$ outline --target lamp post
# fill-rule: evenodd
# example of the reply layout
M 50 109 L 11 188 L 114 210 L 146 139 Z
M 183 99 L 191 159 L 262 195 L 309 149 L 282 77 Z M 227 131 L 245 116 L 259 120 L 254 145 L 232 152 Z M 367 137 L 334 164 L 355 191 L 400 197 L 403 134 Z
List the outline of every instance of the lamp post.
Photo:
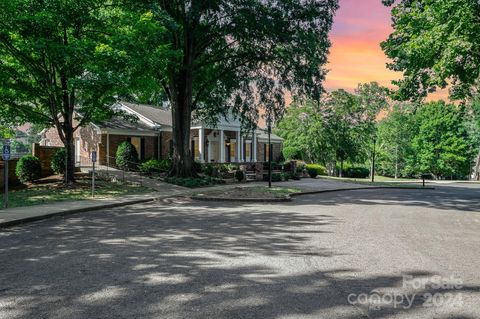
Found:
M 272 119 L 270 114 L 268 114 L 267 119 L 268 142 L 268 182 L 269 188 L 271 188 L 272 180 L 272 169 L 271 165 L 272 159 L 271 138 L 271 133 Z

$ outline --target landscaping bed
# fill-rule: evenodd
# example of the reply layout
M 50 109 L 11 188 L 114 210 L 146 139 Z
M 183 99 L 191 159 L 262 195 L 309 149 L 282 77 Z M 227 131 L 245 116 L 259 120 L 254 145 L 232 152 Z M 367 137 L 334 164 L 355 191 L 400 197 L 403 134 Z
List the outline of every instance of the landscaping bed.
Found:
M 283 187 L 275 187 L 269 188 L 266 186 L 258 186 L 244 187 L 241 186 L 232 188 L 220 190 L 207 190 L 204 192 L 197 192 L 192 195 L 192 199 L 219 201 L 223 200 L 248 202 L 277 201 L 285 201 L 290 200 L 290 194 L 300 192 L 300 189 Z
M 76 174 L 76 181 L 75 185 L 67 187 L 62 184 L 62 175 L 51 176 L 20 187 L 16 187 L 9 192 L 9 208 L 17 207 L 30 206 L 60 201 L 91 199 L 91 177 L 87 174 Z M 151 191 L 149 188 L 134 184 L 126 184 L 104 180 L 95 180 L 95 198 L 106 198 L 117 197 L 130 194 L 143 193 Z M 0 209 L 3 208 L 3 196 L 0 197 Z

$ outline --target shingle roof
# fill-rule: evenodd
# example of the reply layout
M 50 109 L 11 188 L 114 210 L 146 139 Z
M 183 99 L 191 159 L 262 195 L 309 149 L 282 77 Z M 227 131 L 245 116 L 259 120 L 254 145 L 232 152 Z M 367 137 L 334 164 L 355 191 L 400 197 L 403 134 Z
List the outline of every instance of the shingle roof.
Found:
M 118 117 L 114 117 L 103 123 L 97 124 L 96 125 L 101 128 L 113 129 L 130 130 L 135 130 L 141 132 L 155 132 L 154 130 L 139 121 L 130 121 L 124 118 L 120 117 L 116 116 Z
M 268 144 L 268 133 L 265 131 L 267 130 L 259 129 L 256 132 L 258 140 L 263 142 L 267 142 Z M 282 142 L 283 140 L 282 138 L 275 134 L 272 133 L 270 134 L 271 142 Z
M 163 126 L 172 126 L 172 115 L 170 110 L 163 109 L 158 107 L 155 107 L 150 105 L 131 103 L 122 101 L 121 104 L 127 107 L 148 119 L 159 124 Z

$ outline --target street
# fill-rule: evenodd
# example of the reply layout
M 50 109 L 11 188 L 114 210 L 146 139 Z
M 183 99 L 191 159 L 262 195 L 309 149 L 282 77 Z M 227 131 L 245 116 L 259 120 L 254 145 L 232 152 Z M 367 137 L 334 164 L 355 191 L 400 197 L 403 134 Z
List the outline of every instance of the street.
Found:
M 257 204 L 219 202 L 199 202 L 181 198 L 50 219 L 3 230 L 0 234 L 0 318 L 169 318 L 257 318 L 261 319 L 326 318 L 437 318 L 480 319 L 480 187 L 467 184 L 450 185 L 436 185 L 436 190 L 359 190 L 300 196 L 289 203 Z

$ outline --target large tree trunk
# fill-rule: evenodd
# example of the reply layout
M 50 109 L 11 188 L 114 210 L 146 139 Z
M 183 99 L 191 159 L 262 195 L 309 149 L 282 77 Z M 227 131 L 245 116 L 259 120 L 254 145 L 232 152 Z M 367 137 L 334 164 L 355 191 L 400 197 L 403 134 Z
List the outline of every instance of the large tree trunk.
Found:
M 477 156 L 475 167 L 473 173 L 473 180 L 479 181 L 480 179 L 480 150 Z
M 180 177 L 195 177 L 196 173 L 193 166 L 193 160 L 190 148 L 190 133 L 193 105 L 193 65 L 195 53 L 194 38 L 194 32 L 190 28 L 191 26 L 186 23 L 185 35 L 183 40 L 180 45 L 183 50 L 183 56 L 182 67 L 179 69 L 173 68 L 170 72 L 169 92 L 172 110 L 172 130 L 173 148 L 172 169 L 169 175 Z
M 172 134 L 173 144 L 173 148 L 172 169 L 170 173 L 171 176 L 184 177 L 190 177 L 195 175 L 193 168 L 193 160 L 191 155 L 190 144 L 191 109 L 191 106 L 186 103 L 177 103 L 176 105 L 172 105 L 172 110 L 173 130 Z
M 342 156 L 340 159 L 340 166 L 339 173 L 339 177 L 343 177 L 343 172 L 344 160 Z
M 75 148 L 73 134 L 73 129 L 68 133 L 66 135 L 65 145 L 66 155 L 66 168 L 64 177 L 65 179 L 65 183 L 66 185 L 70 185 L 74 183 L 75 181 Z

